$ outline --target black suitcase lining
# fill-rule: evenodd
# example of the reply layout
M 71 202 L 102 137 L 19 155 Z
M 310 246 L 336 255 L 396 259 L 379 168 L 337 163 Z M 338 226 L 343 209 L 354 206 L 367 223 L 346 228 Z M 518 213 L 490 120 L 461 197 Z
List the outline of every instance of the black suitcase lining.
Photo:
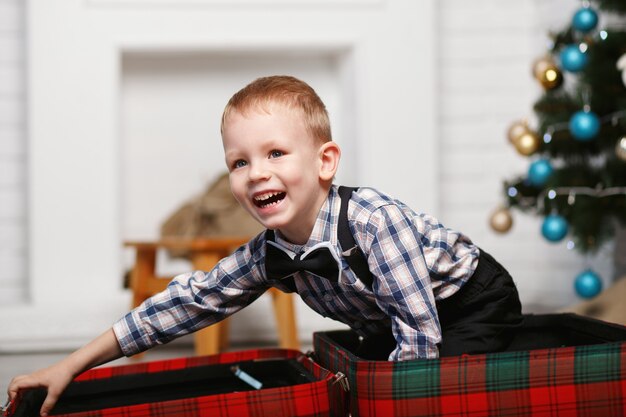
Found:
M 248 384 L 234 374 L 233 367 L 237 367 L 262 383 L 262 389 L 297 385 L 316 381 L 315 377 L 295 359 L 281 359 L 277 360 L 247 361 L 238 363 L 218 364 L 154 373 L 146 373 L 114 376 L 106 379 L 80 381 L 71 383 L 61 397 L 54 408 L 51 415 L 98 410 L 108 408 L 158 402 L 203 396 L 255 390 L 252 386 Z M 37 416 L 46 394 L 44 388 L 25 392 L 15 417 Z

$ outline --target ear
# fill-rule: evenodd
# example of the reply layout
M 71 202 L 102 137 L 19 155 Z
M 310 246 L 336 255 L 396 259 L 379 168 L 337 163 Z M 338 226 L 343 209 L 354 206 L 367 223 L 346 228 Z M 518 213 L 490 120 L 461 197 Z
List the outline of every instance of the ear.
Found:
M 320 173 L 319 171 L 320 180 L 325 181 L 332 181 L 338 168 L 341 152 L 340 148 L 336 142 L 330 141 L 323 144 L 319 149 Z

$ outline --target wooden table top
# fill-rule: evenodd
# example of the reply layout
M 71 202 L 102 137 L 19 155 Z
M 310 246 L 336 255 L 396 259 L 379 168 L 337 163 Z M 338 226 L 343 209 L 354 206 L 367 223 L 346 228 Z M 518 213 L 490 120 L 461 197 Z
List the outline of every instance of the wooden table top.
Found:
M 205 251 L 230 249 L 241 245 L 249 241 L 252 238 L 248 236 L 246 237 L 232 237 L 190 238 L 165 238 L 153 241 L 136 241 L 134 240 L 124 241 L 124 246 L 129 247 L 133 247 L 139 249 L 155 249 L 159 248 L 174 249 L 180 249 L 196 251 Z

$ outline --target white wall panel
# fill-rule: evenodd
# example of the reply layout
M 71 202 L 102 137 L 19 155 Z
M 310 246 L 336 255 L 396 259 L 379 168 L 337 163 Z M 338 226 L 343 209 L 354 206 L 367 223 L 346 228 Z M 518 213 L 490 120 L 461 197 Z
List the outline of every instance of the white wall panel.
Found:
M 25 123 L 25 81 L 24 48 L 25 29 L 23 17 L 25 2 L 18 0 L 1 0 L 0 5 L 0 305 L 13 305 L 26 301 L 28 284 L 26 246 L 27 226 L 25 210 L 26 204 L 26 173 L 27 169 Z

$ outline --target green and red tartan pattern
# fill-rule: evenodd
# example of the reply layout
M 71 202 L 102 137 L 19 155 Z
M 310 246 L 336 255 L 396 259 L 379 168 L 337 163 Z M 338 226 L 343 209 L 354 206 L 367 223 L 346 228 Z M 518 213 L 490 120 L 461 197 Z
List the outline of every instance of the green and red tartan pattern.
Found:
M 335 372 L 343 372 L 348 376 L 352 417 L 464 416 L 471 417 L 509 416 L 546 417 L 621 417 L 626 415 L 626 343 L 612 343 L 597 345 L 475 355 L 465 355 L 441 359 L 394 362 L 361 360 L 317 333 L 314 338 L 315 352 L 321 365 Z
M 112 367 L 97 368 L 81 374 L 76 380 L 89 380 L 107 378 L 117 375 L 158 372 L 214 364 L 232 363 L 257 359 L 296 358 L 318 381 L 287 387 L 274 388 L 243 392 L 213 395 L 186 399 L 119 407 L 85 412 L 56 415 L 66 417 L 152 417 L 156 416 L 207 417 L 237 417 L 241 416 L 302 417 L 345 416 L 342 397 L 344 393 L 334 374 L 322 368 L 299 351 L 284 349 L 258 349 L 207 356 L 175 359 Z

